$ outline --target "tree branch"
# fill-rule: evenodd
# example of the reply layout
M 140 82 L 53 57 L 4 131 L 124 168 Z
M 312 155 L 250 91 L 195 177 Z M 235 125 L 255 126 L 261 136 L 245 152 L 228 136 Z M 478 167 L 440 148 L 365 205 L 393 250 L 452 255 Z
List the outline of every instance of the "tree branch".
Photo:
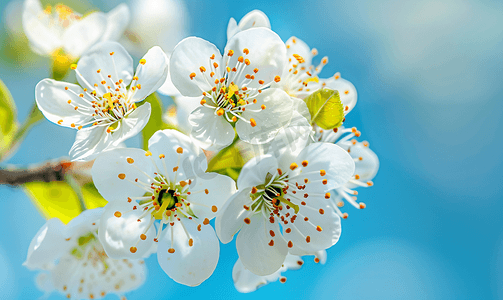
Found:
M 13 186 L 18 186 L 30 182 L 42 182 L 65 181 L 65 175 L 71 174 L 80 179 L 79 177 L 88 177 L 83 171 L 90 168 L 93 163 L 83 163 L 71 162 L 66 159 L 61 159 L 51 162 L 46 162 L 42 164 L 27 168 L 11 167 L 0 169 L 0 184 L 5 184 Z M 83 178 L 86 182 L 90 178 Z

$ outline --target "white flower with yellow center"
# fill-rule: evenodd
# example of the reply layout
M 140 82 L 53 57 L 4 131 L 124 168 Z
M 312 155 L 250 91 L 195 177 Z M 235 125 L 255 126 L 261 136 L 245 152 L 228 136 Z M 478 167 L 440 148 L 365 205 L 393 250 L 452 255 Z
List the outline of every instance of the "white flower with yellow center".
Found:
M 100 12 L 94 12 L 84 17 L 67 6 L 59 4 L 54 7 L 47 6 L 44 10 L 39 0 L 27 0 L 24 2 L 23 21 L 23 25 L 24 31 L 34 51 L 41 55 L 47 56 L 54 55 L 61 49 L 73 59 L 80 57 L 83 53 L 95 44 L 101 41 L 117 40 L 124 31 L 129 21 L 129 8 L 124 4 L 119 5 L 107 14 Z
M 321 63 L 317 66 L 312 66 L 312 58 L 318 54 L 317 49 L 310 49 L 306 43 L 296 37 L 292 37 L 285 43 L 287 50 L 288 63 L 281 76 L 282 80 L 278 83 L 273 84 L 273 87 L 281 88 L 293 97 L 303 99 L 320 88 L 328 88 L 339 91 L 340 98 L 343 105 L 345 114 L 349 113 L 354 107 L 357 101 L 357 93 L 354 85 L 350 82 L 344 79 L 337 73 L 329 78 L 321 79 L 317 76 L 322 70 L 324 66 L 328 63 L 328 57 L 322 58 Z
M 333 130 L 322 130 L 317 128 L 315 136 L 315 141 L 329 143 L 334 143 L 347 151 L 353 159 L 355 163 L 355 172 L 349 181 L 342 186 L 333 190 L 330 198 L 332 207 L 335 209 L 339 216 L 345 219 L 348 217 L 348 213 L 343 213 L 339 210 L 344 206 L 344 200 L 353 206 L 358 209 L 363 209 L 367 206 L 364 202 L 356 202 L 358 193 L 355 189 L 359 187 L 368 187 L 373 186 L 372 180 L 375 176 L 379 168 L 379 161 L 377 155 L 370 149 L 368 141 L 359 142 L 353 137 L 358 137 L 362 134 L 355 128 L 345 128 L 342 126 Z
M 190 138 L 175 130 L 157 131 L 149 140 L 149 151 L 138 149 L 116 149 L 102 153 L 95 161 L 92 171 L 93 181 L 103 197 L 109 201 L 106 207 L 100 225 L 99 236 L 107 254 L 111 257 L 141 258 L 156 242 L 158 260 L 161 267 L 174 281 L 191 286 L 199 285 L 213 273 L 219 258 L 219 243 L 214 231 L 209 222 L 226 201 L 235 191 L 235 182 L 229 177 L 214 173 L 205 173 L 207 162 L 204 152 L 194 144 Z M 154 225 L 157 224 L 157 234 Z
M 317 143 L 308 146 L 294 158 L 288 152 L 277 158 L 271 155 L 263 155 L 253 158 L 243 168 L 237 180 L 239 191 L 229 199 L 216 219 L 215 227 L 218 236 L 223 243 L 229 243 L 235 234 L 239 231 L 236 241 L 237 250 L 241 261 L 248 270 L 257 275 L 268 275 L 277 271 L 282 265 L 287 254 L 304 255 L 329 248 L 337 242 L 341 232 L 340 219 L 327 200 L 331 197 L 329 191 L 346 183 L 354 172 L 354 161 L 345 150 L 336 145 L 325 143 Z
M 288 254 L 285 259 L 281 268 L 272 274 L 263 276 L 256 275 L 245 268 L 240 259 L 237 260 L 233 268 L 232 275 L 235 288 L 242 293 L 248 293 L 256 291 L 259 288 L 267 284 L 278 280 L 282 283 L 286 283 L 287 278 L 281 274 L 289 270 L 297 270 L 301 268 L 304 262 L 300 256 Z M 322 250 L 314 253 L 316 263 L 324 264 L 326 261 L 326 251 Z
M 40 81 L 36 87 L 36 101 L 39 108 L 47 119 L 62 126 L 78 129 L 76 140 L 70 151 L 71 160 L 85 161 L 94 159 L 99 152 L 111 147 L 115 147 L 125 140 L 139 133 L 149 120 L 150 112 L 150 104 L 146 103 L 138 108 L 135 103 L 142 100 L 155 91 L 163 84 L 166 78 L 168 69 L 168 59 L 162 50 L 158 47 L 152 47 L 141 60 L 133 77 L 133 61 L 131 57 L 121 45 L 115 42 L 104 42 L 95 46 L 81 58 L 78 65 L 73 65 L 71 69 L 75 69 L 80 86 L 74 84 L 47 79 Z
M 171 57 L 170 66 L 171 81 L 183 96 L 194 97 L 193 101 L 199 101 L 201 106 L 193 111 L 189 117 L 189 121 L 193 127 L 191 134 L 205 150 L 217 150 L 230 144 L 234 138 L 234 125 L 240 140 L 255 144 L 260 144 L 272 140 L 279 129 L 289 124 L 292 116 L 293 101 L 283 90 L 270 87 L 272 83 L 282 80 L 279 75 L 286 65 L 286 47 L 277 34 L 266 28 L 253 28 L 238 33 L 229 40 L 222 56 L 216 46 L 200 38 L 190 37 L 180 42 L 176 47 Z
M 41 270 L 37 277 L 37 285 L 43 290 L 49 293 L 55 290 L 72 299 L 99 299 L 104 297 L 108 294 L 116 294 L 121 297 L 127 292 L 137 289 L 145 282 L 147 270 L 142 260 L 112 259 L 106 255 L 97 235 L 102 209 L 92 209 L 84 212 L 71 221 L 68 225 L 64 226 L 58 218 L 50 219 L 38 232 L 30 244 L 26 261 L 23 265 L 32 270 Z
M 232 36 L 233 36 L 239 32 L 252 28 L 260 27 L 264 27 L 270 29 L 271 27 L 270 22 L 266 14 L 259 10 L 253 10 L 248 13 L 237 23 L 235 19 L 231 18 L 229 21 L 227 29 L 227 39 L 230 40 Z

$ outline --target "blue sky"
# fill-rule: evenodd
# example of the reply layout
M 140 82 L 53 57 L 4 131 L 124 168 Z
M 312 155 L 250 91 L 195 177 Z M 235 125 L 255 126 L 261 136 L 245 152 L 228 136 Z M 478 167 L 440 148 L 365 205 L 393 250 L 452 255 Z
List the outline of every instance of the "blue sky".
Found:
M 163 298 L 186 296 L 191 298 L 220 299 L 230 297 L 237 299 L 267 298 L 372 299 L 494 299 L 503 297 L 503 271 L 502 196 L 502 136 L 498 133 L 503 121 L 502 86 L 503 60 L 503 3 L 496 1 L 347 1 L 256 1 L 252 2 L 218 1 L 186 1 L 190 34 L 205 38 L 223 49 L 227 22 L 232 17 L 239 19 L 252 9 L 261 9 L 269 16 L 273 29 L 286 41 L 292 34 L 319 50 L 319 58 L 329 55 L 329 62 L 321 75 L 326 78 L 338 71 L 356 86 L 359 95 L 357 104 L 345 124 L 357 127 L 379 157 L 381 165 L 374 187 L 360 191 L 359 198 L 368 205 L 363 211 L 347 208 L 350 217 L 343 222 L 343 234 L 338 244 L 328 250 L 328 263 L 323 266 L 315 264 L 309 257 L 301 270 L 287 273 L 287 284 L 273 283 L 251 294 L 239 294 L 232 285 L 231 272 L 237 256 L 234 242 L 222 246 L 220 262 L 213 276 L 199 287 L 189 288 L 175 283 L 164 274 L 153 257 L 147 260 L 149 281 L 140 289 L 128 295 L 128 299 Z M 30 240 L 44 221 L 21 189 L 0 187 L 4 233 L 0 239 L 0 298 L 31 299 L 42 295 L 33 284 L 36 273 L 22 267 Z M 6 163 L 26 165 L 67 155 L 76 134 L 45 120 L 32 130 L 18 152 Z M 33 101 L 35 83 L 49 75 L 49 61 L 34 58 L 30 65 L 16 66 L 3 62 L 0 66 L 0 77 L 10 89 L 16 101 L 20 121 L 26 117 Z M 120 2 L 115 0 L 102 3 L 92 0 L 91 5 L 107 11 Z M 139 140 L 134 138 L 128 145 L 137 147 Z M 4 19 L 6 2 L 0 5 Z M 54 293 L 49 299 L 64 299 Z

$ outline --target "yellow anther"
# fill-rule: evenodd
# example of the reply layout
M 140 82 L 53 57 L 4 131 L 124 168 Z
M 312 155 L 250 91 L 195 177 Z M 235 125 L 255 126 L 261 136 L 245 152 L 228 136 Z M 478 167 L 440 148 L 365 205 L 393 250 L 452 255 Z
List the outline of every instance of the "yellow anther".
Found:
M 152 156 L 152 155 L 151 151 L 146 151 L 145 156 Z
M 250 124 L 253 128 L 254 127 L 257 125 L 256 121 L 252 118 L 250 120 Z
M 292 170 L 294 170 L 299 166 L 295 163 L 291 163 L 290 168 Z
M 280 82 L 281 78 L 280 76 L 275 76 L 274 81 L 276 82 Z
M 224 114 L 224 110 L 221 108 L 217 111 L 217 115 L 220 116 L 222 116 Z
M 145 65 L 146 61 L 145 59 L 141 59 L 140 62 L 140 64 Z
M 71 69 L 74 70 L 77 68 L 77 64 L 71 64 Z

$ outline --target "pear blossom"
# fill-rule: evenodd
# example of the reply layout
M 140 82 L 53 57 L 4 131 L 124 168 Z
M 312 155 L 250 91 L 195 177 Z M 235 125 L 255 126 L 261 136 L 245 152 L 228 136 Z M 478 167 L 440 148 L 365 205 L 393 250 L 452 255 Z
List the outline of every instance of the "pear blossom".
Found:
M 333 130 L 324 130 L 317 128 L 315 136 L 315 141 L 329 143 L 334 143 L 347 151 L 353 159 L 355 163 L 355 172 L 349 181 L 342 186 L 335 189 L 331 194 L 330 201 L 332 206 L 336 211 L 339 216 L 345 219 L 348 217 L 348 213 L 342 213 L 340 208 L 344 206 L 344 200 L 353 206 L 358 209 L 364 209 L 367 205 L 362 202 L 356 202 L 358 193 L 355 189 L 359 187 L 368 187 L 373 186 L 372 180 L 375 176 L 379 168 L 379 161 L 377 156 L 369 147 L 369 141 L 358 142 L 354 137 L 358 137 L 362 134 L 355 128 L 345 128 L 342 126 Z
M 340 98 L 343 105 L 345 114 L 349 113 L 354 107 L 357 101 L 357 94 L 356 89 L 352 83 L 342 78 L 339 72 L 330 77 L 325 79 L 321 79 L 317 76 L 322 70 L 324 66 L 328 63 L 328 57 L 323 57 L 320 64 L 317 66 L 312 65 L 313 57 L 317 55 L 318 51 L 309 47 L 303 40 L 291 36 L 285 44 L 287 49 L 288 63 L 282 74 L 281 81 L 272 85 L 274 87 L 282 88 L 292 97 L 303 99 L 315 91 L 324 87 L 339 91 Z
M 239 32 L 252 28 L 260 27 L 264 27 L 270 29 L 271 27 L 270 22 L 266 14 L 259 10 L 253 10 L 248 13 L 237 23 L 235 19 L 231 18 L 229 21 L 227 29 L 227 39 L 230 40 L 232 36 L 233 36 Z
M 255 274 L 246 269 L 239 258 L 233 267 L 232 276 L 235 288 L 242 293 L 247 293 L 252 292 L 265 285 L 279 280 L 281 283 L 285 283 L 287 278 L 281 274 L 289 270 L 297 270 L 301 268 L 304 262 L 300 256 L 287 254 L 282 266 L 279 270 L 269 275 L 261 276 Z M 315 262 L 323 264 L 326 262 L 326 250 L 315 252 Z
M 124 4 L 119 5 L 107 14 L 100 12 L 94 12 L 84 17 L 67 6 L 59 4 L 54 7 L 47 6 L 44 10 L 39 0 L 25 0 L 22 18 L 24 31 L 28 39 L 33 50 L 37 53 L 44 56 L 56 55 L 61 48 L 66 54 L 75 59 L 79 57 L 87 50 L 97 43 L 101 41 L 117 40 L 123 33 L 129 21 L 129 8 Z
M 340 218 L 329 204 L 330 190 L 337 188 L 348 181 L 354 171 L 354 162 L 347 152 L 337 145 L 325 143 L 315 143 L 306 147 L 297 155 L 286 152 L 277 158 L 269 154 L 257 156 L 245 164 L 237 180 L 238 192 L 229 199 L 216 219 L 215 228 L 218 236 L 223 243 L 229 243 L 239 230 L 236 240 L 236 245 L 240 260 L 247 269 L 257 275 L 269 275 L 281 268 L 287 254 L 304 255 L 329 248 L 337 242 L 341 233 Z
M 115 294 L 121 298 L 126 293 L 140 287 L 145 281 L 147 272 L 143 260 L 113 259 L 107 256 L 99 240 L 97 232 L 103 208 L 85 211 L 71 221 L 66 226 L 57 218 L 50 219 L 37 233 L 30 244 L 27 257 L 24 266 L 32 270 L 41 270 L 36 279 L 37 286 L 42 290 L 51 293 L 55 290 L 72 299 L 99 299 L 104 297 L 108 294 Z
M 190 37 L 183 40 L 175 47 L 170 62 L 170 75 L 174 85 L 185 97 L 198 97 L 201 106 L 195 109 L 188 118 L 192 128 L 191 135 L 205 150 L 218 150 L 232 143 L 235 135 L 234 127 L 240 139 L 248 143 L 261 144 L 272 140 L 279 129 L 289 124 L 292 117 L 293 102 L 283 90 L 271 87 L 272 83 L 281 81 L 280 75 L 286 65 L 286 48 L 277 34 L 266 28 L 253 28 L 238 33 L 229 40 L 222 56 L 216 46 L 200 38 Z
M 223 206 L 224 202 L 235 192 L 235 182 L 229 177 L 214 173 L 205 173 L 207 166 L 205 154 L 190 138 L 175 130 L 163 130 L 155 133 L 149 140 L 149 151 L 138 149 L 116 149 L 104 152 L 96 159 L 92 171 L 93 181 L 103 197 L 109 201 L 102 216 L 99 232 L 99 237 L 107 254 L 114 258 L 140 258 L 156 243 L 158 261 L 163 270 L 176 282 L 191 286 L 199 285 L 213 273 L 219 258 L 219 243 L 214 231 L 209 222 Z
M 118 146 L 122 142 L 140 132 L 149 120 L 150 112 L 150 103 L 145 103 L 138 108 L 135 103 L 144 99 L 159 88 L 166 79 L 168 68 L 168 59 L 162 50 L 158 47 L 151 48 L 141 60 L 133 77 L 133 61 L 131 57 L 121 45 L 115 42 L 103 42 L 95 46 L 80 59 L 78 65 L 71 65 L 76 72 L 79 85 L 48 79 L 44 79 L 37 84 L 35 92 L 37 105 L 47 119 L 52 122 L 62 126 L 78 129 L 75 142 L 70 151 L 71 160 L 86 161 L 94 159 L 101 151 Z

